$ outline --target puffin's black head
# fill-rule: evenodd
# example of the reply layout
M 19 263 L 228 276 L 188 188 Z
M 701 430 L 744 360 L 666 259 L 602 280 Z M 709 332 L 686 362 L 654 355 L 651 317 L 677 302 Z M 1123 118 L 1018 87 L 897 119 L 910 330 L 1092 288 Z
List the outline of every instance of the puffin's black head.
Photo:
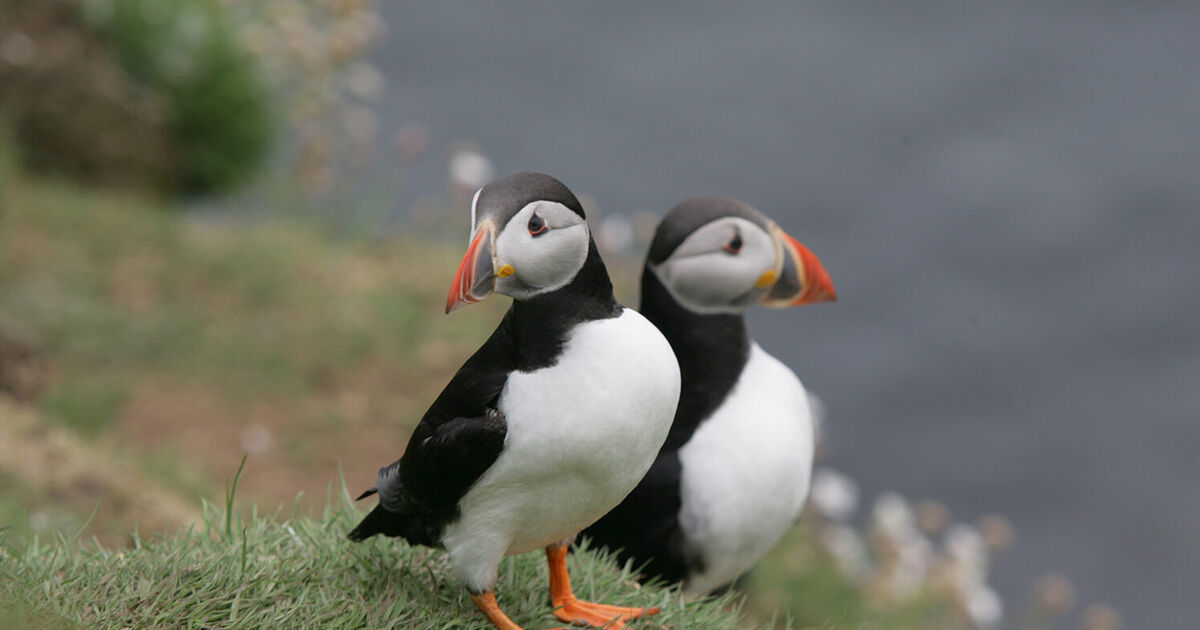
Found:
M 646 261 L 646 269 L 654 273 L 675 300 L 690 310 L 701 313 L 740 313 L 756 301 L 771 307 L 784 307 L 833 300 L 837 296 L 829 276 L 815 255 L 758 211 L 742 202 L 727 197 L 699 197 L 684 201 L 671 210 L 659 224 Z
M 549 175 L 527 172 L 508 176 L 490 183 L 476 192 L 471 206 L 472 234 L 469 248 L 459 268 L 447 299 L 446 312 L 484 299 L 494 291 L 522 300 L 565 286 L 574 278 L 588 257 L 591 237 L 581 204 L 567 187 Z

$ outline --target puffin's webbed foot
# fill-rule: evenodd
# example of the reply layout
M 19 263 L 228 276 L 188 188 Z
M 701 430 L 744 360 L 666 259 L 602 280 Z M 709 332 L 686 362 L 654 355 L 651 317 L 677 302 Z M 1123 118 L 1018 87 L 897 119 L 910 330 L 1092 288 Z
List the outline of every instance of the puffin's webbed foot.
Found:
M 498 630 L 524 630 L 504 614 L 500 609 L 495 599 L 494 592 L 490 591 L 485 591 L 479 594 L 470 593 L 470 597 L 472 601 L 476 606 Z M 565 630 L 562 628 L 555 628 L 551 630 Z
M 659 613 L 659 608 L 641 608 L 614 606 L 583 601 L 576 598 L 572 591 L 566 564 L 567 547 L 564 543 L 547 546 L 546 551 L 549 568 L 551 597 L 555 616 L 565 622 L 605 628 L 609 630 L 618 630 L 625 627 L 627 620 Z
M 653 614 L 659 612 L 658 608 L 637 608 L 613 606 L 582 601 L 573 598 L 561 604 L 556 603 L 554 614 L 559 619 L 570 623 L 596 627 L 602 627 L 608 630 L 616 630 L 626 627 L 626 620 Z

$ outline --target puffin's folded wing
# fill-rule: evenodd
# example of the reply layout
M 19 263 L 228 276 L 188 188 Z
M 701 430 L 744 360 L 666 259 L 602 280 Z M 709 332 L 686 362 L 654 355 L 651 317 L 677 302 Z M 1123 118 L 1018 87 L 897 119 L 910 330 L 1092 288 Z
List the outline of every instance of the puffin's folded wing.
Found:
M 428 437 L 412 443 L 402 459 L 379 471 L 375 488 L 362 496 L 378 492 L 381 501 L 349 535 L 350 540 L 360 541 L 380 533 L 404 538 L 413 544 L 436 546 L 445 525 L 459 515 L 458 502 L 480 475 L 496 460 L 503 446 L 507 428 L 503 415 L 494 409 L 481 416 L 466 418 L 456 418 L 436 426 Z
M 513 368 L 515 352 L 506 317 L 485 343 L 469 358 L 447 384 L 414 430 L 404 454 L 398 463 L 396 482 L 402 486 L 400 495 L 426 510 L 439 511 L 452 510 L 474 482 L 500 455 L 507 429 L 505 418 L 495 407 Z
M 458 516 L 458 503 L 478 478 L 499 457 L 507 431 L 506 418 L 495 408 L 514 363 L 515 351 L 506 318 L 492 335 L 466 362 L 451 379 L 415 428 L 402 457 L 396 462 L 380 470 L 375 487 L 359 497 L 364 498 L 378 491 L 381 503 L 349 534 L 352 540 L 361 540 L 379 533 L 402 537 L 415 544 L 437 545 L 444 526 Z
M 429 511 L 452 510 L 470 487 L 498 458 L 503 447 L 508 426 L 502 413 L 494 409 L 488 409 L 483 415 L 475 417 L 459 417 L 440 424 L 425 438 L 411 443 L 403 458 L 393 482 L 403 487 L 402 493 L 407 500 Z M 387 504 L 389 493 L 380 486 L 381 499 Z

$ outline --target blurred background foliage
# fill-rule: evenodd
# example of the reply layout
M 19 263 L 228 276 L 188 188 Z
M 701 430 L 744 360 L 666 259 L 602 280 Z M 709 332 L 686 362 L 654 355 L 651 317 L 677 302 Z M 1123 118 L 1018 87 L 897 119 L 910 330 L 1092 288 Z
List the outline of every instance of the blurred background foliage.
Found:
M 13 128 L 25 165 L 40 172 L 55 173 L 106 186 L 150 190 L 173 196 L 209 195 L 242 186 L 272 160 L 292 165 L 293 176 L 308 192 L 319 192 L 329 186 L 334 161 L 366 159 L 376 120 L 362 102 L 380 97 L 383 78 L 361 58 L 370 42 L 384 31 L 369 2 L 352 0 L 245 3 L 210 0 L 0 0 L 0 85 L 0 108 Z
M 156 96 L 164 111 L 166 133 L 173 157 L 173 170 L 165 183 L 173 190 L 184 192 L 209 192 L 227 189 L 247 179 L 263 161 L 273 138 L 271 99 L 259 66 L 241 44 L 230 18 L 211 0 L 177 0 L 169 3 L 150 0 L 85 0 L 81 16 L 112 48 L 118 63 L 132 81 Z

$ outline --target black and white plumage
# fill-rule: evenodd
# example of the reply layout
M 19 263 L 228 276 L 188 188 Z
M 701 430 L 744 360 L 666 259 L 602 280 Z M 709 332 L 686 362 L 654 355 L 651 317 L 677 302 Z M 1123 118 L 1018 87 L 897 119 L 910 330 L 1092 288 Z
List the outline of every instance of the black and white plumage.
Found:
M 500 628 L 516 628 L 496 607 L 492 591 L 501 557 L 547 546 L 556 614 L 564 620 L 601 623 L 647 613 L 636 609 L 616 609 L 576 601 L 566 580 L 563 544 L 620 502 L 644 475 L 667 435 L 679 395 L 679 370 L 674 354 L 662 334 L 639 313 L 619 306 L 576 197 L 563 184 L 545 174 L 521 173 L 493 182 L 477 192 L 472 204 L 472 239 L 447 300 L 446 312 L 496 292 L 513 296 L 513 304 L 491 337 L 464 364 L 422 418 L 399 461 L 381 470 L 374 490 L 381 503 L 349 534 L 356 541 L 381 533 L 423 545 L 445 547 L 455 570 L 482 611 Z
M 584 532 L 592 539 L 645 566 L 645 575 L 683 583 L 686 591 L 700 595 L 729 584 L 764 555 L 796 520 L 808 493 L 814 444 L 813 413 L 806 390 L 792 371 L 752 341 L 742 313 L 755 303 L 781 307 L 835 299 L 833 286 L 817 257 L 753 208 L 741 202 L 723 197 L 702 197 L 681 202 L 660 222 L 643 271 L 641 312 L 664 333 L 678 356 L 682 375 L 681 398 L 669 436 L 646 477 L 622 504 Z

